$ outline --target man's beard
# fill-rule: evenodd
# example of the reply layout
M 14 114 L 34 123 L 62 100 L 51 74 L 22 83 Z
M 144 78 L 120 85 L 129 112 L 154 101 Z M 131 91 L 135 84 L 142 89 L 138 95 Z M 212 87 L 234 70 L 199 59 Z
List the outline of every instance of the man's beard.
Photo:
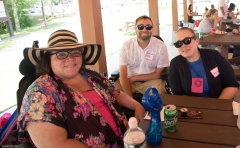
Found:
M 150 33 L 149 32 L 147 36 L 141 36 L 141 33 L 138 34 L 140 35 L 136 36 L 141 40 L 145 41 L 150 39 L 151 37 Z

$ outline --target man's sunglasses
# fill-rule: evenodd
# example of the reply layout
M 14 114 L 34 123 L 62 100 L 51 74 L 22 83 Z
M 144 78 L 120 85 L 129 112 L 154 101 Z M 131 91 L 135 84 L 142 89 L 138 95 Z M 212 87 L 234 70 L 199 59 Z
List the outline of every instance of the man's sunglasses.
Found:
M 196 37 L 194 36 L 192 37 L 187 37 L 182 40 L 175 42 L 174 45 L 176 48 L 180 48 L 184 43 L 186 45 L 190 44 L 192 39 L 196 39 Z
M 138 30 L 143 30 L 145 26 L 146 30 L 150 30 L 154 27 L 150 25 L 143 26 L 145 25 L 139 24 L 141 25 L 137 25 Z

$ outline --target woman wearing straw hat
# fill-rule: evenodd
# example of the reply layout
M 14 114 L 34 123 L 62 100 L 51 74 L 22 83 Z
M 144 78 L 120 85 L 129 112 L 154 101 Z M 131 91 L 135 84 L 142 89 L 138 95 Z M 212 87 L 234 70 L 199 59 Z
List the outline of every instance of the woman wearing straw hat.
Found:
M 58 30 L 50 35 L 48 42 L 48 47 L 44 48 L 26 48 L 24 51 L 24 59 L 33 66 L 36 66 L 36 74 L 40 76 L 30 85 L 24 96 L 18 119 L 19 143 L 23 145 L 27 145 L 31 144 L 37 147 L 123 147 L 123 135 L 126 130 L 127 118 L 120 110 L 120 105 L 135 111 L 135 116 L 138 120 L 142 119 L 145 111 L 139 103 L 124 93 L 119 91 L 110 81 L 101 74 L 85 68 L 85 64 L 95 64 L 99 57 L 101 50 L 101 46 L 96 44 L 84 44 L 78 43 L 77 38 L 74 33 L 67 30 Z

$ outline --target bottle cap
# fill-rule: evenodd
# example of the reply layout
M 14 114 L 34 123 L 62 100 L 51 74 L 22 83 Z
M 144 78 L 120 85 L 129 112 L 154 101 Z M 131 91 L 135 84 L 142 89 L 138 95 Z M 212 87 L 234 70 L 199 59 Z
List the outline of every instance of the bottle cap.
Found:
M 135 117 L 131 117 L 128 122 L 129 127 L 130 129 L 135 128 L 137 128 L 138 124 L 138 122 L 136 118 Z

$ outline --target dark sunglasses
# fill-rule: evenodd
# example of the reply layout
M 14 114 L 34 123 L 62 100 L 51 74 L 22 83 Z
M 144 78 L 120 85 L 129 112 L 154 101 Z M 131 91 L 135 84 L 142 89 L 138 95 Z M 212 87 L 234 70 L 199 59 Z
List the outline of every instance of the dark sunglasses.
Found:
M 150 30 L 154 27 L 150 25 L 143 26 L 145 25 L 139 24 L 141 25 L 137 25 L 138 30 L 143 30 L 145 26 L 146 30 Z
M 67 58 L 70 53 L 72 57 L 79 57 L 83 54 L 82 53 L 80 50 L 73 50 L 71 51 L 64 51 L 60 52 L 52 53 L 49 55 L 54 55 L 55 54 L 56 55 L 58 59 L 62 60 Z
M 187 37 L 182 40 L 178 41 L 174 43 L 173 43 L 176 48 L 180 48 L 183 44 L 187 45 L 190 44 L 192 39 L 196 39 L 196 37 L 194 36 L 192 37 Z

